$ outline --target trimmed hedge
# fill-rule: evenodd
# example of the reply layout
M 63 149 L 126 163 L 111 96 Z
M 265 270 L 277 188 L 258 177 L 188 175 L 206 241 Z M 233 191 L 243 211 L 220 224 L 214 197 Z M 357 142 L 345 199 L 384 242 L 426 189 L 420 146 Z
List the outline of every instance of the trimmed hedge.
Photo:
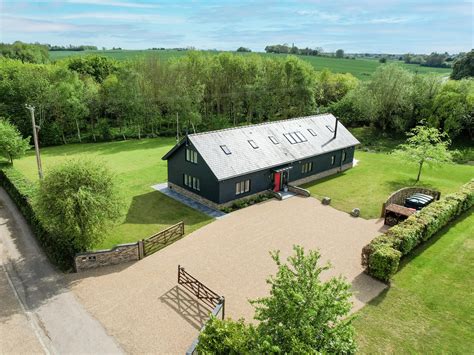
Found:
M 62 270 L 70 270 L 73 266 L 74 251 L 69 247 L 61 244 L 61 238 L 57 238 L 45 229 L 33 209 L 32 201 L 37 191 L 37 185 L 28 180 L 19 172 L 12 167 L 3 167 L 0 171 L 0 184 L 7 192 L 25 218 L 43 249 L 50 260 Z
M 362 249 L 362 262 L 370 275 L 383 281 L 389 281 L 398 269 L 399 264 L 401 257 L 410 253 L 413 249 L 433 236 L 441 229 L 461 214 L 471 208 L 474 204 L 474 179 L 461 187 L 459 191 L 445 196 L 445 198 L 432 203 L 418 212 L 412 215 L 404 221 L 389 229 L 386 233 L 375 238 L 366 246 Z

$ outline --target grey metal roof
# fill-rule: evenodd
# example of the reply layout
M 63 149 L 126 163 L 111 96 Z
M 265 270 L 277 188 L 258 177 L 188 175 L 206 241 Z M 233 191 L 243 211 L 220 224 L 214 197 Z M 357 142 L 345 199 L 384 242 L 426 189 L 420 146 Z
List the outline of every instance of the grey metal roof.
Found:
M 336 138 L 332 138 L 335 134 L 329 130 L 334 129 L 336 118 L 330 114 L 325 114 L 278 121 L 195 134 L 190 134 L 188 138 L 208 165 L 218 180 L 222 180 L 289 163 L 313 156 L 359 144 L 359 142 L 339 121 Z M 301 132 L 294 138 L 303 142 L 291 144 L 288 139 L 292 140 L 291 136 L 287 139 L 284 135 L 293 132 Z M 224 144 L 232 154 L 226 154 L 221 147 Z M 269 136 L 275 137 L 279 144 L 274 144 Z M 317 135 L 315 137 L 307 129 L 312 129 Z M 259 148 L 254 148 L 255 144 Z

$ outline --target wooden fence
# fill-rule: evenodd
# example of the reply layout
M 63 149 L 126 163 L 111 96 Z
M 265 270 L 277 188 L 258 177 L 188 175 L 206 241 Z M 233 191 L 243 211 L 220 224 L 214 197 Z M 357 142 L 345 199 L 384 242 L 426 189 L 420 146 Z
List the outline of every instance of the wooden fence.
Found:
M 156 252 L 184 236 L 184 222 L 182 221 L 174 225 L 147 238 L 134 243 L 122 244 L 115 246 L 111 249 L 79 253 L 74 256 L 74 263 L 76 272 L 79 272 L 104 266 L 114 265 L 132 261 L 140 260 Z
M 181 285 L 193 293 L 197 298 L 213 308 L 213 309 L 209 315 L 218 318 L 224 319 L 225 315 L 225 297 L 220 296 L 191 275 L 186 272 L 184 268 L 178 265 L 178 284 Z M 197 348 L 199 337 L 197 337 L 186 351 L 186 355 L 192 355 L 197 354 L 196 348 Z M 206 324 L 200 329 L 200 333 L 205 329 Z
M 184 222 L 182 221 L 162 231 L 147 238 L 142 240 L 143 244 L 143 252 L 145 257 L 150 255 L 156 252 L 177 240 L 181 238 L 184 234 Z

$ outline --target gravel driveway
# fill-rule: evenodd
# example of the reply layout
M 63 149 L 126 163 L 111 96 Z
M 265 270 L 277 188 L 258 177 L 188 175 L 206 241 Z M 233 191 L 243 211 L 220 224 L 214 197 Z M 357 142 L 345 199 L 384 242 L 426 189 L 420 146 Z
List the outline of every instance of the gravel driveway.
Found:
M 161 251 L 136 263 L 121 265 L 71 276 L 75 294 L 85 306 L 121 344 L 125 351 L 132 353 L 142 353 L 146 352 L 182 354 L 197 335 L 199 329 L 207 317 L 208 309 L 196 301 L 195 297 L 177 286 L 177 265 L 182 265 L 190 273 L 213 290 L 226 297 L 226 315 L 236 319 L 243 317 L 252 321 L 253 309 L 247 300 L 267 295 L 268 289 L 265 281 L 276 269 L 268 251 L 279 249 L 284 258 L 292 253 L 292 245 L 299 244 L 308 249 L 320 249 L 323 261 L 330 261 L 334 268 L 324 274 L 324 278 L 342 274 L 352 283 L 355 294 L 353 298 L 355 311 L 382 291 L 385 285 L 364 274 L 360 262 L 361 248 L 378 234 L 383 225 L 383 221 L 352 218 L 347 214 L 323 205 L 317 199 L 296 197 L 282 201 L 273 200 L 237 211 L 200 229 Z

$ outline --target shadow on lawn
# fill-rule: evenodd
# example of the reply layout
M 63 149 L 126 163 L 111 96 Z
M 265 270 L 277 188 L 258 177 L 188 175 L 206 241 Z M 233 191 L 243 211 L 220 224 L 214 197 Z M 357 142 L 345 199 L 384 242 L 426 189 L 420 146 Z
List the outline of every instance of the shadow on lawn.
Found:
M 171 148 L 176 142 L 171 138 L 166 137 L 160 138 L 151 139 L 118 141 L 97 143 L 84 143 L 63 145 L 42 150 L 42 156 L 62 156 L 70 154 L 81 154 L 92 153 L 102 155 L 109 155 L 131 151 L 138 150 L 155 149 L 165 147 Z M 29 153 L 33 155 L 34 151 Z
M 388 181 L 384 182 L 385 186 L 386 184 L 390 190 L 394 192 L 402 188 L 407 187 L 423 187 L 431 189 L 436 189 L 434 185 L 422 181 L 416 182 L 416 178 L 408 178 L 410 179 L 405 179 Z
M 398 273 L 414 259 L 418 256 L 422 254 L 446 234 L 449 230 L 473 215 L 474 208 L 472 208 L 465 212 L 454 221 L 443 228 L 432 237 L 428 240 L 414 249 L 408 256 L 402 258 L 400 263 L 399 270 L 396 272 Z
M 126 216 L 125 223 L 138 224 L 154 224 L 171 225 L 179 222 L 183 220 L 188 227 L 197 224 L 213 219 L 212 218 L 181 203 L 157 191 L 153 191 L 133 197 L 132 202 Z

